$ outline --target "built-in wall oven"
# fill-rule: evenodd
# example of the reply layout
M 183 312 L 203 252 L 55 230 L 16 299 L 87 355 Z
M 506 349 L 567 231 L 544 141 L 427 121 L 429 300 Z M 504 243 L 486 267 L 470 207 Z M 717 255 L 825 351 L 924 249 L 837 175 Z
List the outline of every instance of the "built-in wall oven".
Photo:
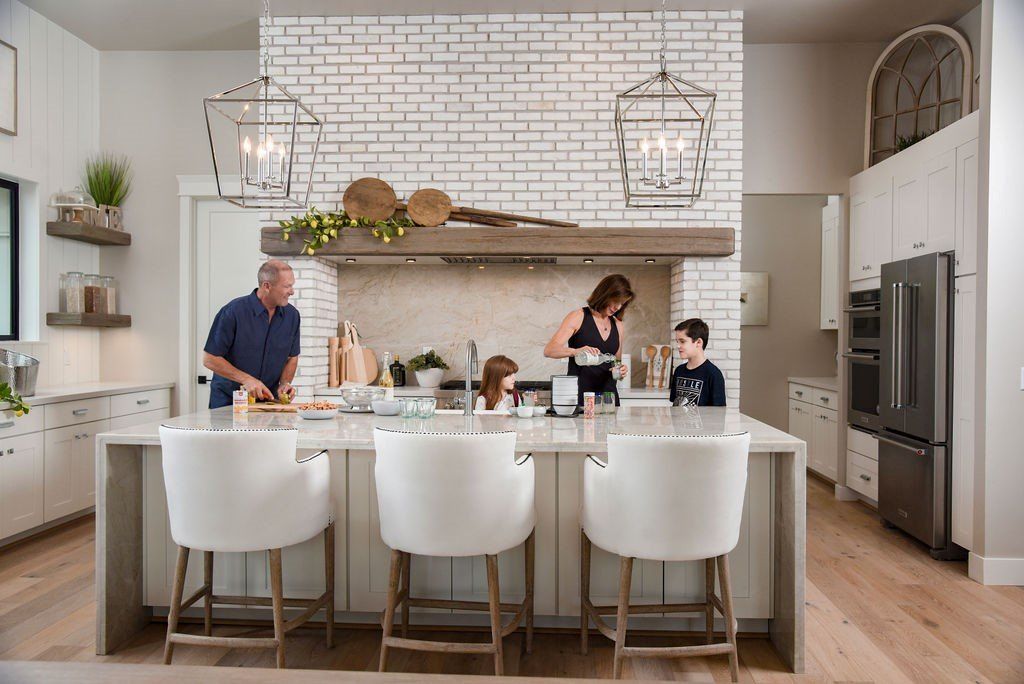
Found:
M 848 328 L 847 352 L 843 355 L 846 361 L 848 422 L 852 425 L 874 431 L 882 429 L 879 413 L 880 382 L 881 316 L 881 294 L 879 288 L 850 293 L 849 305 L 846 309 Z

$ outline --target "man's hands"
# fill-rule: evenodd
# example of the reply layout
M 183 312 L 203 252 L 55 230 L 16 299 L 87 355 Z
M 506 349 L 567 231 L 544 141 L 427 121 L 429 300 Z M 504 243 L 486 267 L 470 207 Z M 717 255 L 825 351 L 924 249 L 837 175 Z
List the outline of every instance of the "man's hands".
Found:
M 243 388 L 247 390 L 251 396 L 253 396 L 258 400 L 274 401 L 275 397 L 267 387 L 258 379 L 250 376 L 241 384 Z
M 287 397 L 289 404 L 294 399 L 296 392 L 295 388 L 290 383 L 283 382 L 278 385 L 278 397 Z

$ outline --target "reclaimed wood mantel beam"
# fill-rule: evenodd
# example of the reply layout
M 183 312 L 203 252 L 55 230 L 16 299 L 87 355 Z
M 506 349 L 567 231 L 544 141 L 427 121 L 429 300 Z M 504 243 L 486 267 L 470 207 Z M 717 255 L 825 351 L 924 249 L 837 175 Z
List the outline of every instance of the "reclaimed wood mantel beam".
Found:
M 350 256 L 440 256 L 457 255 L 478 257 L 487 256 L 514 257 L 518 256 L 553 257 L 588 256 L 593 257 L 653 257 L 728 256 L 735 252 L 735 231 L 732 227 L 654 228 L 577 228 L 526 226 L 507 228 L 467 226 L 409 227 L 403 237 L 396 237 L 388 245 L 372 236 L 368 229 L 345 229 L 339 236 L 317 251 L 317 257 Z M 268 256 L 297 257 L 307 236 L 304 232 L 293 232 L 289 241 L 282 240 L 281 228 L 274 226 L 262 227 L 261 250 Z

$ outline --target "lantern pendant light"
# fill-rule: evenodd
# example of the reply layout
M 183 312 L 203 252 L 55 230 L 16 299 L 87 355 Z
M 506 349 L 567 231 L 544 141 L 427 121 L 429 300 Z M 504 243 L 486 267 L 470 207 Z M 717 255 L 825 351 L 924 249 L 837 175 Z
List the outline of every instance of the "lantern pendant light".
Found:
M 307 207 L 314 173 L 314 164 L 323 128 L 322 120 L 269 75 L 270 55 L 268 32 L 271 20 L 269 0 L 264 0 L 264 20 L 261 39 L 262 72 L 255 80 L 203 99 L 205 114 L 219 197 L 241 207 L 259 209 L 302 209 Z
M 644 81 L 633 86 L 616 96 L 615 123 L 624 193 L 627 207 L 691 207 L 702 193 L 716 97 L 715 93 L 667 72 L 666 65 L 666 13 L 664 0 L 661 11 L 660 71 Z

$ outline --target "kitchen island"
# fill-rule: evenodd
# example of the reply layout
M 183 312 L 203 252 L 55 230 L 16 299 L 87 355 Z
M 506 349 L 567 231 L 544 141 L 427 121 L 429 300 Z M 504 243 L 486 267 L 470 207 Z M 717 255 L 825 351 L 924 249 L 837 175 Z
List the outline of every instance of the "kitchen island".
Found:
M 608 433 L 693 435 L 748 431 L 751 435 L 749 474 L 739 545 L 730 555 L 737 615 L 741 632 L 765 632 L 794 673 L 804 671 L 805 442 L 728 408 L 665 408 L 627 408 L 591 419 L 551 417 L 524 419 L 495 415 L 438 415 L 428 420 L 346 414 L 324 421 L 305 421 L 292 414 L 253 414 L 238 420 L 227 407 L 162 421 L 169 425 L 197 428 L 296 426 L 300 453 L 329 449 L 337 535 L 335 569 L 337 622 L 378 622 L 387 589 L 389 551 L 380 539 L 373 471 L 374 426 L 436 432 L 516 430 L 518 453 L 533 452 L 536 468 L 536 613 L 538 626 L 579 626 L 579 506 L 582 494 L 582 467 L 587 454 L 605 454 Z M 96 576 L 97 586 L 97 653 L 112 653 L 136 634 L 155 616 L 166 614 L 174 562 L 163 487 L 158 421 L 97 436 Z M 482 558 L 413 558 L 412 593 L 423 597 L 486 601 L 486 575 Z M 703 599 L 703 564 L 642 560 L 634 565 L 633 602 L 684 603 Z M 265 553 L 217 554 L 214 582 L 217 594 L 270 595 Z M 323 590 L 323 546 L 318 537 L 284 551 L 284 595 L 315 596 Z M 595 603 L 615 603 L 618 583 L 617 558 L 594 547 L 591 594 Z M 522 547 L 499 555 L 503 602 L 522 600 Z M 412 617 L 414 623 L 438 625 L 484 625 L 485 615 L 423 609 Z M 702 631 L 702 616 L 661 615 L 636 618 L 637 628 Z M 267 616 L 262 608 L 235 609 L 223 607 L 218 617 Z M 200 563 L 190 567 L 186 594 L 201 583 Z

